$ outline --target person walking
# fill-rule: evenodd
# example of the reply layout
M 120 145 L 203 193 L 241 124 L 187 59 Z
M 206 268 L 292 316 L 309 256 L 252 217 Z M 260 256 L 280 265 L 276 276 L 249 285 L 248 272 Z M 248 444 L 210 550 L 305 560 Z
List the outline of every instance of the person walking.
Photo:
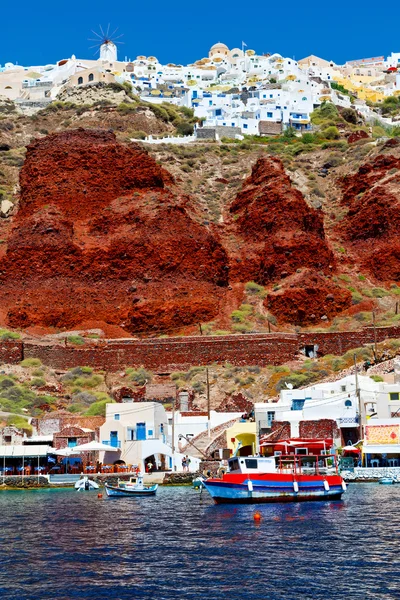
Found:
M 182 459 L 182 469 L 184 473 L 186 470 L 186 466 L 187 466 L 186 462 L 186 458 L 184 456 Z

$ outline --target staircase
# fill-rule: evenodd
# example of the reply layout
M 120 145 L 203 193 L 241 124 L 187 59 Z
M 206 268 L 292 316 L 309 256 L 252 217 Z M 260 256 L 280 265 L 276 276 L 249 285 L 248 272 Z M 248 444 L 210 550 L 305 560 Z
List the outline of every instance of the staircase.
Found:
M 237 422 L 238 418 L 236 418 L 221 424 L 216 427 L 211 429 L 210 436 L 209 438 L 208 434 L 208 430 L 202 432 L 195 437 L 191 439 L 189 443 L 185 447 L 183 452 L 195 457 L 202 459 L 208 456 L 208 448 L 214 441 L 218 437 L 227 429 Z

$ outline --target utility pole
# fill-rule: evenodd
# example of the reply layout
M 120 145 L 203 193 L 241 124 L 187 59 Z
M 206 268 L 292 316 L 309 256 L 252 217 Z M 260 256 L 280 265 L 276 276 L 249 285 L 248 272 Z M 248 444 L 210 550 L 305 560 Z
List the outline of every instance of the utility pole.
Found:
M 210 439 L 211 435 L 211 431 L 210 410 L 210 392 L 209 375 L 209 371 L 207 366 L 206 369 L 206 386 L 207 406 L 207 422 L 208 436 Z
M 176 387 L 175 397 L 172 398 L 172 451 L 172 471 L 174 472 L 176 471 L 175 458 L 175 413 L 176 397 L 178 392 L 178 388 Z
M 373 323 L 374 339 L 374 353 L 375 361 L 376 363 L 378 359 L 377 350 L 377 341 L 376 326 L 376 322 L 375 311 L 372 312 L 373 319 Z
M 209 375 L 209 371 L 207 366 L 206 369 L 206 387 L 207 409 L 207 424 L 208 436 L 210 439 L 211 435 L 211 431 L 210 410 L 210 392 Z M 199 324 L 200 334 L 203 335 L 201 324 Z
M 359 383 L 358 377 L 357 358 L 356 354 L 354 354 L 355 379 L 356 393 L 358 403 L 359 421 L 359 439 L 361 440 L 363 439 L 362 420 L 361 398 Z

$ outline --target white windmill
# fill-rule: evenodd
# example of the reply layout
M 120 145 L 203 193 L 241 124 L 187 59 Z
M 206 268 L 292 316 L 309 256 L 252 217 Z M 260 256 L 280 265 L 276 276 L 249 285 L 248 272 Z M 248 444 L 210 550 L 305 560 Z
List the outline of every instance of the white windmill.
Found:
M 106 32 L 103 29 L 101 25 L 99 25 L 100 33 L 98 33 L 92 30 L 92 32 L 97 38 L 90 38 L 90 42 L 91 41 L 97 42 L 90 48 L 96 48 L 95 54 L 99 53 L 99 58 L 103 61 L 112 63 L 117 61 L 117 44 L 124 43 L 116 41 L 124 35 L 122 34 L 115 37 L 115 35 L 119 29 L 117 27 L 110 35 L 110 25 L 109 23 Z

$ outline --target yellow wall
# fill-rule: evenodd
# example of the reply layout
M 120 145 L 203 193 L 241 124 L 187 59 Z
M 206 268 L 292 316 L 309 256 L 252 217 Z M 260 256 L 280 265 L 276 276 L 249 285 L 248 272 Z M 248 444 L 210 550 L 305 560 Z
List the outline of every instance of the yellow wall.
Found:
M 241 447 L 249 445 L 253 446 L 252 452 L 255 453 L 256 451 L 256 423 L 254 422 L 244 421 L 246 422 L 236 422 L 233 426 L 226 430 L 227 442 L 227 447 L 232 451 L 232 455 L 236 451 L 240 442 L 242 442 Z

